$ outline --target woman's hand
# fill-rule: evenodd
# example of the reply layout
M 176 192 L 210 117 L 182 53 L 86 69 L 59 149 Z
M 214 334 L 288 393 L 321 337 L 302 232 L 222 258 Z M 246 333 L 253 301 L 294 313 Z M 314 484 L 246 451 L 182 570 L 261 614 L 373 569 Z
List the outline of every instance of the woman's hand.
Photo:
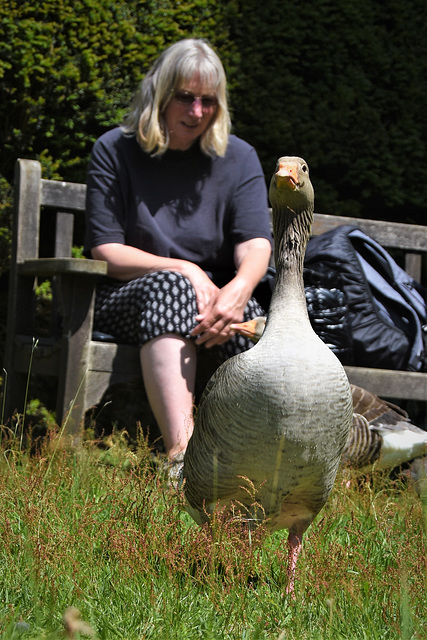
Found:
M 196 321 L 199 323 L 191 333 L 196 338 L 196 344 L 204 344 L 209 348 L 216 344 L 220 344 L 227 341 L 235 333 L 230 328 L 230 324 L 234 322 L 241 322 L 243 318 L 244 309 L 253 291 L 235 278 L 212 296 L 204 311 L 196 317 Z
M 190 262 L 186 262 L 183 266 L 183 268 L 180 272 L 191 282 L 196 294 L 197 307 L 199 314 L 203 314 L 211 300 L 213 298 L 218 294 L 219 289 L 206 274 L 203 270 L 196 265 Z
M 235 277 L 226 285 L 213 294 L 203 311 L 199 309 L 199 315 L 195 317 L 198 324 L 192 332 L 197 344 L 204 344 L 208 348 L 227 341 L 235 333 L 229 326 L 235 322 L 242 322 L 244 310 L 256 286 L 267 270 L 271 252 L 270 242 L 259 237 L 236 245 L 235 251 L 235 259 L 237 270 Z

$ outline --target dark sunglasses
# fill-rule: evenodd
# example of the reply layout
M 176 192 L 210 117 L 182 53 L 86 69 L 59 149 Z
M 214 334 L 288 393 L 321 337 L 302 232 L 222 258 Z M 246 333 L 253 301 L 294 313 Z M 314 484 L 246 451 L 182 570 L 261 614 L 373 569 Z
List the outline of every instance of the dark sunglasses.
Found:
M 197 96 L 190 92 L 186 91 L 177 91 L 174 93 L 174 97 L 177 101 L 189 106 L 199 99 L 200 103 L 201 101 L 202 109 L 207 110 L 211 109 L 217 106 L 218 102 L 217 98 L 214 96 Z

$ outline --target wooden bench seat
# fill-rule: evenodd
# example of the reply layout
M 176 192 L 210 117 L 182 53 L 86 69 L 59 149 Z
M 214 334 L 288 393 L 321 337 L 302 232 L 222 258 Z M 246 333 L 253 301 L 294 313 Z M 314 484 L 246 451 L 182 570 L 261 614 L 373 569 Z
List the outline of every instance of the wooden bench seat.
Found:
M 106 273 L 106 262 L 71 257 L 75 227 L 84 214 L 86 185 L 41 179 L 41 165 L 37 161 L 21 159 L 16 163 L 15 184 L 15 204 L 5 360 L 6 388 L 4 404 L 6 417 L 23 410 L 28 374 L 52 376 L 57 380 L 56 418 L 59 424 L 66 420 L 65 429 L 71 433 L 76 431 L 86 410 L 99 402 L 106 389 L 113 384 L 141 380 L 138 349 L 132 346 L 97 340 L 93 337 L 93 315 L 95 286 L 98 278 Z M 405 269 L 418 281 L 423 281 L 427 248 L 427 227 L 316 214 L 312 233 L 317 235 L 339 224 L 355 224 L 386 247 L 405 251 Z M 384 397 L 427 401 L 427 373 L 346 367 L 350 381 Z M 50 330 L 47 335 L 36 336 L 35 321 L 35 286 L 47 278 L 52 279 L 53 297 Z M 42 256 L 41 228 L 45 229 L 45 221 L 54 226 L 52 256 Z

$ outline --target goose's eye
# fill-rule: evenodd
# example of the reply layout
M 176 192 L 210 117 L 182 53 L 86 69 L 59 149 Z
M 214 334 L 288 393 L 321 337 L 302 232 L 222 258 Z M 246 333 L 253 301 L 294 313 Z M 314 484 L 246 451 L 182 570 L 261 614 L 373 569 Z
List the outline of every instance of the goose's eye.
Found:
M 302 165 L 302 171 L 306 173 L 307 171 L 308 173 L 308 169 L 307 165 Z

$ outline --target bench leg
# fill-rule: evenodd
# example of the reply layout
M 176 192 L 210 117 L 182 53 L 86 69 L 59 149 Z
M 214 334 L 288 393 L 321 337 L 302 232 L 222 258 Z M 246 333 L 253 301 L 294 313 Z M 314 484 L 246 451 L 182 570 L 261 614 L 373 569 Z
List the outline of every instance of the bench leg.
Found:
M 87 277 L 62 275 L 58 288 L 61 293 L 60 307 L 63 318 L 63 330 L 61 342 L 61 358 L 58 383 L 57 398 L 57 420 L 64 428 L 64 433 L 75 434 L 79 428 L 85 409 L 85 391 L 87 375 L 90 365 L 90 347 L 94 300 L 94 287 L 95 281 Z

